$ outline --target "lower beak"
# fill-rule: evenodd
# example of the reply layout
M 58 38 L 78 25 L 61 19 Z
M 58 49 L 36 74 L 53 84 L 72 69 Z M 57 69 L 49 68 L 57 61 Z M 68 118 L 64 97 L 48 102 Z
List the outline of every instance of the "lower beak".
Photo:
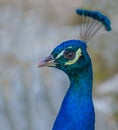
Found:
M 56 65 L 56 63 L 52 55 L 51 55 L 47 57 L 43 60 L 38 63 L 38 67 L 46 67 L 44 66 L 51 67 L 55 67 Z

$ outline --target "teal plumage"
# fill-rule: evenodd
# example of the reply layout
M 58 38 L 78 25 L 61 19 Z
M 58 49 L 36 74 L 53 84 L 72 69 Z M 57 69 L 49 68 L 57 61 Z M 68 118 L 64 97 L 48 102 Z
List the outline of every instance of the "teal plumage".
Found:
M 107 31 L 111 30 L 110 24 L 110 20 L 99 12 L 94 11 L 82 10 L 78 9 L 80 10 L 77 10 L 77 14 L 78 14 L 85 17 L 90 17 L 88 25 L 85 26 L 81 28 L 81 31 L 80 36 L 81 40 L 72 40 L 66 41 L 57 46 L 52 52 L 49 57 L 39 63 L 39 67 L 45 66 L 54 67 L 63 71 L 68 75 L 70 81 L 70 85 L 62 103 L 61 107 L 53 126 L 52 130 L 94 130 L 95 118 L 94 108 L 92 98 L 92 88 L 93 76 L 91 59 L 87 51 L 87 43 L 89 40 L 91 38 L 96 34 L 103 25 Z

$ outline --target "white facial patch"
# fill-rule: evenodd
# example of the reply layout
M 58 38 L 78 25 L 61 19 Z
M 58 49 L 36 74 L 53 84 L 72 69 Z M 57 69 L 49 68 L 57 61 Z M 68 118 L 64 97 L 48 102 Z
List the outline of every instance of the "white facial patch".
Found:
M 55 59 L 57 59 L 61 57 L 64 53 L 64 51 L 68 48 L 72 48 L 72 46 L 66 48 L 62 51 L 60 51 L 62 52 L 58 54 Z
M 82 50 L 80 48 L 76 51 L 76 55 L 74 59 L 70 60 L 69 61 L 64 64 L 66 65 L 71 65 L 75 63 L 76 63 L 76 62 L 82 54 Z
M 62 50 L 64 51 L 60 51 L 62 52 L 58 54 L 55 59 L 58 59 L 59 58 L 63 55 L 65 50 Z

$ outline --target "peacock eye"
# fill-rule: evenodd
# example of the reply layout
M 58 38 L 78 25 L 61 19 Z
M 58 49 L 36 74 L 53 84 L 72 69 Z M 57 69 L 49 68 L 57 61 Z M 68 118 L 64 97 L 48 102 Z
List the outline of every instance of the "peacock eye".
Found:
M 65 50 L 64 55 L 63 53 L 64 58 L 71 60 L 75 57 L 76 53 L 75 55 L 75 52 L 69 50 Z

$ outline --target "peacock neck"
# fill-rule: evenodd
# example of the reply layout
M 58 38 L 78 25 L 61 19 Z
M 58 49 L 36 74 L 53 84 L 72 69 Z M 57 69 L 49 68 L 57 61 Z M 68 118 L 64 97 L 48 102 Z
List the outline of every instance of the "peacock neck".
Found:
M 62 103 L 62 104 L 61 108 L 57 117 L 54 125 L 53 130 L 94 130 L 94 125 L 95 119 L 93 103 L 92 98 L 92 81 L 93 77 L 92 70 L 92 66 L 88 66 L 84 72 L 76 72 L 76 75 L 72 74 L 74 75 L 69 76 L 70 82 L 70 86 Z M 68 122 L 68 126 L 67 124 Z
M 93 76 L 92 67 L 89 67 L 85 69 L 81 72 L 77 72 L 74 74 L 70 76 L 69 75 L 70 82 L 70 86 L 68 92 L 72 94 L 75 94 L 79 96 L 79 98 L 92 98 L 92 86 Z

